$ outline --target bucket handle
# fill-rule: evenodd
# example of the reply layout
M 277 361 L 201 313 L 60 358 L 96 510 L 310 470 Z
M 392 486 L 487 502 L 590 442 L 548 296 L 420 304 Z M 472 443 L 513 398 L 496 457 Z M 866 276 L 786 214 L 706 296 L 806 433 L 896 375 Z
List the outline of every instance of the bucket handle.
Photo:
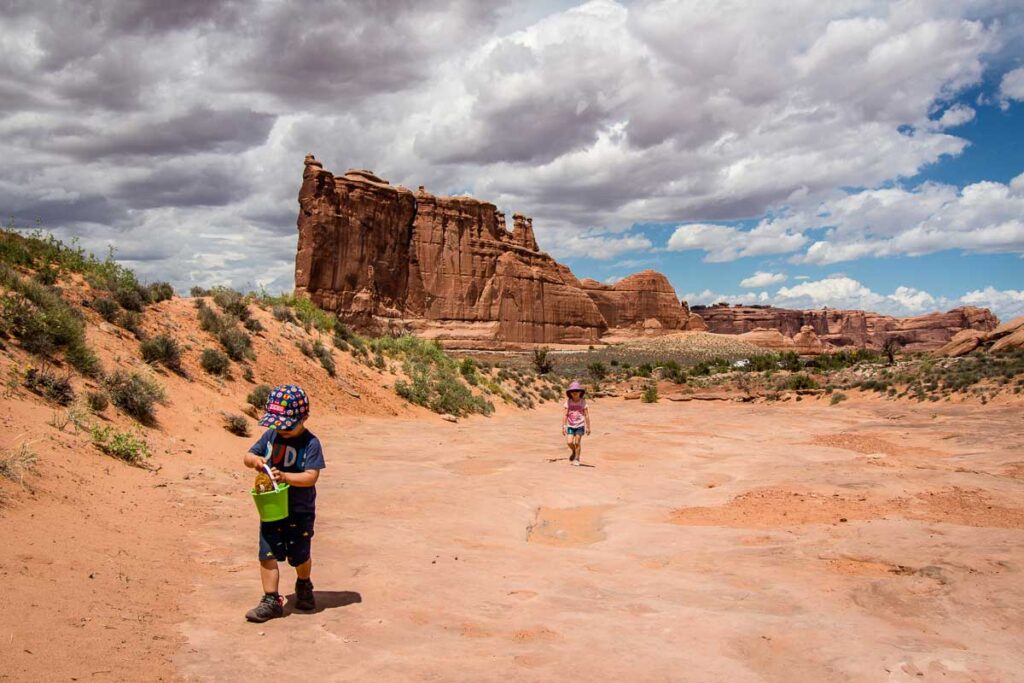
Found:
M 271 469 L 268 463 L 264 462 L 263 466 L 262 466 L 264 470 L 270 478 L 275 492 L 279 491 L 279 486 L 271 471 Z

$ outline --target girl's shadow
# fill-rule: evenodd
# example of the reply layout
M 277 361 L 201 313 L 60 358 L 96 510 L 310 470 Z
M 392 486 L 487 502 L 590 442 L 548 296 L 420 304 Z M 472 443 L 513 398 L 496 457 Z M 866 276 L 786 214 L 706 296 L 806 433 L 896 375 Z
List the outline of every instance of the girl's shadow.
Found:
M 362 598 L 360 593 L 352 591 L 315 591 L 314 592 L 316 606 L 314 610 L 307 612 L 298 611 L 294 609 L 295 594 L 292 593 L 286 596 L 285 615 L 293 614 L 316 614 L 329 609 L 344 607 L 353 604 L 362 602 Z

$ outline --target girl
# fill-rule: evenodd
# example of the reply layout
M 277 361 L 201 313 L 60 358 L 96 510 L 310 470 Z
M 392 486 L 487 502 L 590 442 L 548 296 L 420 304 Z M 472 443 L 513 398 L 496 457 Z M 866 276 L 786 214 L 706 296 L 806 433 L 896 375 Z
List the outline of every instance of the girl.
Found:
M 562 432 L 567 438 L 567 444 L 571 452 L 570 459 L 570 465 L 580 466 L 581 439 L 584 434 L 590 435 L 590 421 L 588 408 L 584 397 L 585 391 L 578 381 L 573 381 L 566 391 L 567 399 L 563 405 L 564 411 L 562 426 Z

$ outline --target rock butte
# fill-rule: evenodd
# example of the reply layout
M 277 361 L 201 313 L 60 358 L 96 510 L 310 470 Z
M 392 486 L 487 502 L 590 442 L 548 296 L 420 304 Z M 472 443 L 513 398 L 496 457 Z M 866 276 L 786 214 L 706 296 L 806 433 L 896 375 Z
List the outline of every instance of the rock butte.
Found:
M 835 345 L 880 346 L 888 336 L 896 335 L 911 348 L 938 348 L 962 329 L 992 330 L 999 322 L 985 309 L 967 308 L 903 319 L 858 311 L 803 311 L 750 307 L 691 307 L 680 301 L 666 276 L 652 270 L 635 273 L 610 286 L 591 279 L 578 280 L 570 270 L 537 247 L 531 218 L 515 213 L 511 232 L 496 205 L 465 196 L 434 196 L 420 187 L 417 192 L 390 184 L 367 170 L 350 170 L 340 177 L 329 172 L 311 155 L 307 154 L 299 200 L 296 291 L 358 328 L 372 332 L 407 331 L 438 340 L 450 347 L 507 348 L 537 344 L 593 344 L 605 340 L 664 334 L 684 330 L 705 330 L 730 334 L 750 333 L 750 341 L 769 347 L 817 354 Z

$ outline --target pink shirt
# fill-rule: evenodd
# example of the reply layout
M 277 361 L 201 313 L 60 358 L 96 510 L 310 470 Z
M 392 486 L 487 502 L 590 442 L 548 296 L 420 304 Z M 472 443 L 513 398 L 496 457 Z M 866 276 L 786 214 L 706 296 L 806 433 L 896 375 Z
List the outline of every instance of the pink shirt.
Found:
M 563 405 L 566 411 L 567 419 L 567 426 L 576 428 L 585 426 L 585 417 L 584 412 L 587 408 L 585 399 L 574 401 L 570 399 L 565 401 Z

